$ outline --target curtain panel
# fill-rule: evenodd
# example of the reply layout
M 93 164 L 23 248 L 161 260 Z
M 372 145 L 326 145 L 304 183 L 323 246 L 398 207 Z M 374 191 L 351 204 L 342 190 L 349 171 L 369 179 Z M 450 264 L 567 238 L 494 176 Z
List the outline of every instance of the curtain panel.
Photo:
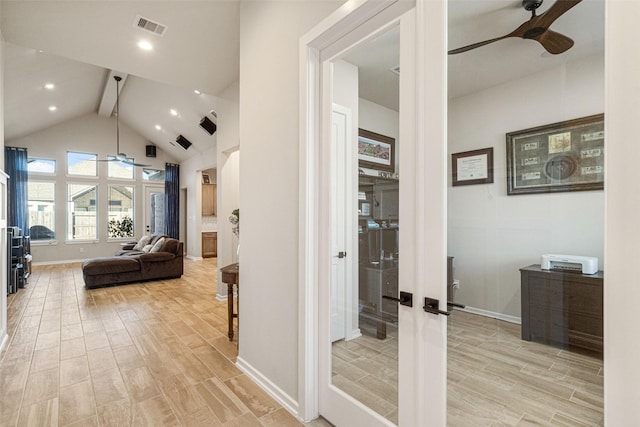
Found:
M 165 233 L 172 238 L 179 239 L 179 196 L 180 192 L 179 175 L 179 164 L 166 163 L 165 168 Z
M 8 226 L 16 226 L 22 229 L 23 235 L 29 235 L 28 193 L 27 148 L 5 147 L 5 171 L 9 176 L 7 188 Z

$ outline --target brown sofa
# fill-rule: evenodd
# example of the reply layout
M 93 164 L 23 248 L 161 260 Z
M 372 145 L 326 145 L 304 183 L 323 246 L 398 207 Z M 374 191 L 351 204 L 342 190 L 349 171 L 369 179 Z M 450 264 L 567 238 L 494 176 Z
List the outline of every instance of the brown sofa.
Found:
M 183 273 L 183 242 L 170 238 L 166 238 L 157 252 L 145 252 L 134 250 L 119 250 L 115 256 L 89 259 L 84 262 L 82 268 L 86 288 L 90 289 L 99 287 L 143 281 L 173 278 L 179 278 Z

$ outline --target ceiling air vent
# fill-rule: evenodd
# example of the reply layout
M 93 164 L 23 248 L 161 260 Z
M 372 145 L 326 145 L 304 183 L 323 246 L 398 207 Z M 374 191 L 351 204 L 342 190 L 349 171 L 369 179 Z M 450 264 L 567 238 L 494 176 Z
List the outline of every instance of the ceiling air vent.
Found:
M 142 29 L 150 32 L 156 35 L 163 36 L 167 28 L 165 25 L 155 22 L 151 20 L 138 15 L 134 22 L 134 27 Z

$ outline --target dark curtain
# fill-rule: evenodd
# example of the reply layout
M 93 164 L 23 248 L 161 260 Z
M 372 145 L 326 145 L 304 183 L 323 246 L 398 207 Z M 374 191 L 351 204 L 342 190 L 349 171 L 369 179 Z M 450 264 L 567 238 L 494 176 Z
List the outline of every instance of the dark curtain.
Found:
M 165 176 L 165 233 L 172 238 L 179 239 L 179 196 L 180 192 L 179 179 L 179 165 L 170 163 L 166 163 Z
M 28 182 L 27 157 L 27 151 L 25 148 L 5 147 L 5 171 L 9 176 L 7 189 L 8 211 L 8 226 L 16 226 L 22 229 L 24 235 L 29 235 L 28 200 L 27 188 Z

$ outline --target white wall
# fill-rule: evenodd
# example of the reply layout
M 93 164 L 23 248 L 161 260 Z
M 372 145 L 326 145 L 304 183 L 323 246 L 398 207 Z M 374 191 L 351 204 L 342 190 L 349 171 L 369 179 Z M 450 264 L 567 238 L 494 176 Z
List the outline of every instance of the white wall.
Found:
M 359 98 L 359 126 L 360 128 L 384 135 L 395 139 L 395 155 L 394 162 L 395 172 L 399 173 L 399 151 L 400 147 L 399 134 L 399 114 L 398 112 L 362 98 Z M 376 170 L 364 168 L 373 174 L 377 174 Z
M 217 163 L 217 141 L 218 131 L 216 133 L 210 148 L 201 152 L 194 152 L 190 158 L 180 163 L 180 187 L 183 191 L 180 194 L 186 194 L 186 200 L 179 201 L 186 204 L 186 231 L 187 235 L 180 238 L 186 242 L 186 257 L 193 259 L 201 259 L 202 255 L 202 209 L 201 205 L 202 183 L 202 170 L 216 167 Z
M 242 162 L 240 170 L 241 250 L 240 330 L 239 337 L 239 362 L 247 369 L 264 378 L 295 404 L 298 399 L 298 292 L 301 285 L 298 281 L 298 214 L 299 78 L 299 37 L 339 6 L 336 2 L 251 1 L 241 2 L 240 59 L 240 137 L 242 148 Z
M 57 170 L 55 177 L 43 176 L 37 179 L 56 181 L 56 203 L 55 218 L 57 243 L 53 245 L 32 243 L 31 249 L 34 264 L 51 262 L 77 260 L 95 257 L 111 255 L 121 247 L 118 242 L 107 243 L 106 217 L 99 218 L 98 243 L 89 242 L 66 244 L 66 205 L 67 195 L 66 186 L 67 182 L 98 183 L 99 214 L 105 215 L 107 211 L 107 185 L 113 182 L 126 185 L 134 181 L 107 180 L 107 162 L 98 162 L 99 178 L 72 178 L 66 176 L 66 151 L 74 151 L 96 153 L 100 159 L 105 159 L 107 155 L 113 155 L 115 150 L 115 119 L 102 117 L 93 112 L 24 137 L 5 142 L 7 146 L 26 147 L 30 157 L 39 157 L 55 159 Z M 165 162 L 175 162 L 175 160 L 159 149 L 156 158 L 145 158 L 145 146 L 150 142 L 120 122 L 120 145 L 122 150 L 138 162 L 143 162 L 159 169 L 164 169 Z M 144 191 L 141 168 L 136 167 L 135 196 L 136 200 L 135 221 L 135 236 L 140 237 L 144 232 L 144 222 L 142 205 L 144 198 Z M 165 183 L 159 183 L 163 188 Z
M 232 233 L 232 224 L 227 220 L 233 210 L 239 207 L 239 160 L 240 156 L 239 147 L 239 83 L 235 82 L 220 94 L 218 100 L 218 115 L 219 121 L 218 134 L 218 147 L 217 151 L 218 159 L 217 175 L 218 185 L 218 266 L 222 267 L 236 262 L 236 251 L 238 244 L 238 238 Z M 227 287 L 222 283 L 220 270 L 218 273 L 218 286 L 217 299 L 222 300 L 226 299 L 227 293 Z
M 455 294 L 455 300 L 472 307 L 517 317 L 520 316 L 520 268 L 532 264 L 539 264 L 541 253 L 579 254 L 598 257 L 601 270 L 604 262 L 604 191 L 595 191 L 507 196 L 506 179 L 506 133 L 533 127 L 600 113 L 604 112 L 604 68 L 602 56 L 588 58 L 553 70 L 536 74 L 474 94 L 449 101 L 448 154 L 489 147 L 494 147 L 494 184 L 451 187 L 449 178 L 448 205 L 448 254 L 454 257 L 454 277 L 460 280 L 460 289 Z M 607 147 L 616 142 L 607 136 Z M 451 161 L 449 160 L 449 177 L 451 173 Z

